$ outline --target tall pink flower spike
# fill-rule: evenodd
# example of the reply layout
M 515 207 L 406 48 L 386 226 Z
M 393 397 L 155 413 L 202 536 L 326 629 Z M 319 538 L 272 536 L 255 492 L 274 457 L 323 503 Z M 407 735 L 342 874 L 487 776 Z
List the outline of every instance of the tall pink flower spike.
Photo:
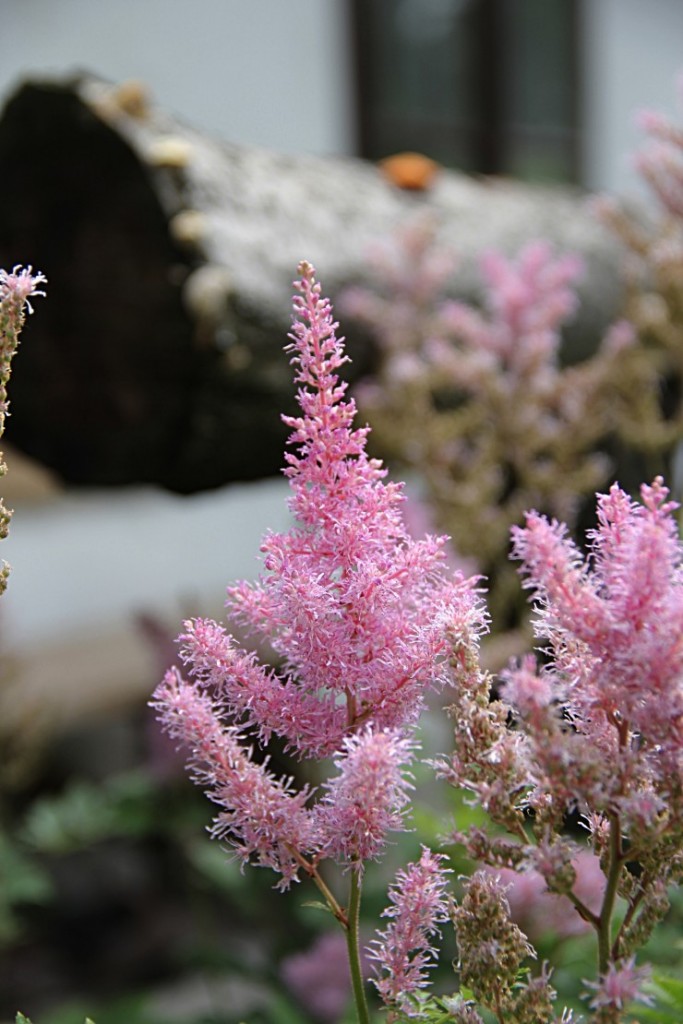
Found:
M 179 651 L 190 681 L 173 668 L 155 693 L 154 703 L 168 732 L 191 748 L 196 777 L 222 809 L 214 830 L 232 842 L 242 857 L 279 871 L 288 885 L 305 856 L 357 865 L 380 854 L 387 830 L 401 828 L 409 786 L 405 770 L 415 753 L 410 731 L 418 719 L 428 688 L 445 685 L 450 674 L 448 632 L 463 630 L 471 639 L 484 629 L 484 611 L 474 582 L 448 569 L 442 538 L 411 539 L 402 519 L 402 485 L 384 481 L 386 470 L 366 453 L 367 427 L 353 427 L 356 408 L 337 372 L 347 361 L 329 300 L 323 297 L 311 264 L 300 263 L 290 347 L 301 415 L 283 418 L 292 431 L 284 471 L 291 485 L 290 508 L 296 521 L 288 533 L 267 533 L 261 547 L 265 570 L 256 584 L 243 582 L 228 589 L 227 611 L 249 632 L 267 641 L 275 655 L 276 670 L 238 646 L 225 627 L 207 619 L 185 621 Z M 338 775 L 326 783 L 316 803 L 251 759 L 247 742 L 266 744 L 275 735 L 300 758 L 332 758 Z M 242 796 L 246 778 L 260 796 L 254 808 Z

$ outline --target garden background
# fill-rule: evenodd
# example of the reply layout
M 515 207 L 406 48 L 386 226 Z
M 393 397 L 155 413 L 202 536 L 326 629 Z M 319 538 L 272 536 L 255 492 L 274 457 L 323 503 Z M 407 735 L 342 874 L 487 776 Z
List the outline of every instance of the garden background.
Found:
M 287 953 L 309 947 L 318 923 L 293 895 L 274 923 L 269 878 L 242 878 L 201 833 L 208 816 L 154 731 L 145 702 L 173 653 L 171 641 L 186 613 L 220 614 L 226 583 L 258 572 L 257 552 L 264 531 L 286 526 L 286 483 L 275 474 L 180 496 L 138 480 L 108 488 L 64 483 L 58 466 L 41 465 L 13 444 L 9 420 L 6 501 L 16 512 L 3 555 L 14 568 L 0 616 L 6 757 L 2 775 L 4 891 L 0 895 L 0 1016 L 8 1021 L 19 1008 L 44 1024 L 79 1019 L 86 1011 L 98 1021 L 280 1021 L 333 1020 L 324 1008 L 305 1008 L 281 967 Z M 142 82 L 151 101 L 201 131 L 235 144 L 299 156 L 382 158 L 395 151 L 420 149 L 447 168 L 526 181 L 531 188 L 599 191 L 647 205 L 650 199 L 630 160 L 642 137 L 632 117 L 640 106 L 675 112 L 674 78 L 682 63 L 683 12 L 676 0 L 594 0 L 516 4 L 425 0 L 363 4 L 311 1 L 242 3 L 205 0 L 194 8 L 171 0 L 58 0 L 3 0 L 0 40 L 0 94 L 4 103 L 25 80 L 61 79 L 72 72 L 89 71 L 113 83 Z M 42 252 L 3 252 L 3 258 L 37 264 L 51 282 L 59 274 Z M 439 808 L 425 814 L 424 828 L 435 831 Z M 480 126 L 488 118 L 498 134 L 492 143 Z M 56 297 L 37 302 L 36 322 Z M 22 344 L 29 349 L 34 325 L 29 318 Z M 12 371 L 20 383 L 22 352 Z M 12 205 L 12 191 L 3 188 L 3 204 Z M 379 882 L 375 905 L 384 905 Z

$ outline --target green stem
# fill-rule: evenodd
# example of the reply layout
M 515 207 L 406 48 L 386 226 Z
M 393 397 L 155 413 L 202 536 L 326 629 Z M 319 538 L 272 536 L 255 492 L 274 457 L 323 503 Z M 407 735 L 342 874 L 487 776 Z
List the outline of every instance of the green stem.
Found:
M 623 938 L 634 919 L 650 884 L 650 875 L 646 872 L 640 879 L 640 889 L 630 901 L 628 907 L 612 945 L 612 959 L 615 960 L 619 957 L 622 946 Z
M 593 926 L 598 931 L 600 918 L 589 909 L 581 899 L 572 891 L 564 893 L 573 905 L 582 919 Z
M 620 823 L 618 815 L 612 815 L 610 819 L 610 836 L 609 869 L 607 877 L 607 883 L 599 917 L 598 938 L 598 965 L 600 974 L 604 974 L 608 969 L 611 953 L 611 934 L 612 918 L 623 861 L 622 841 Z
M 292 846 L 287 846 L 293 856 L 320 891 L 333 915 L 345 929 L 348 927 L 348 920 L 347 915 L 336 899 L 319 872 L 317 866 L 314 862 L 310 861 Z
M 353 865 L 351 869 L 351 883 L 350 898 L 348 910 L 348 926 L 346 931 L 347 945 L 353 992 L 359 1024 L 370 1024 L 370 1018 L 366 998 L 361 966 L 359 939 L 359 924 L 362 876 L 360 866 Z
M 322 894 L 336 919 L 341 923 L 344 928 L 348 928 L 348 919 L 346 914 L 316 869 L 311 877 Z

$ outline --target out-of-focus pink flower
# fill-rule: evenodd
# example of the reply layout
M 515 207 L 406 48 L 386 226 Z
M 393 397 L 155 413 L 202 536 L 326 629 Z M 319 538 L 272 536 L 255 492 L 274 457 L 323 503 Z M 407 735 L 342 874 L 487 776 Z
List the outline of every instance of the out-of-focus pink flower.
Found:
M 497 251 L 488 251 L 481 259 L 481 269 L 486 285 L 486 301 L 488 316 L 484 316 L 465 303 L 449 301 L 443 304 L 441 319 L 443 329 L 459 341 L 458 364 L 454 362 L 452 368 L 455 379 L 470 376 L 469 363 L 478 366 L 485 352 L 489 354 L 489 374 L 503 370 L 526 379 L 549 373 L 558 353 L 561 339 L 560 327 L 577 308 L 576 281 L 583 271 L 583 262 L 573 254 L 555 257 L 549 243 L 539 240 L 527 244 L 513 261 Z
M 308 950 L 288 956 L 281 963 L 281 974 L 287 986 L 301 1004 L 319 1024 L 337 1024 L 351 999 L 351 987 L 347 961 L 346 940 L 341 930 L 321 934 Z M 363 967 L 367 968 L 367 958 L 363 957 Z
M 582 259 L 572 254 L 554 258 L 549 244 L 540 240 L 526 244 L 515 261 L 508 261 L 500 252 L 492 251 L 485 254 L 481 262 L 482 271 L 488 285 L 489 304 L 493 318 L 493 328 L 498 352 L 514 366 L 519 360 L 528 361 L 530 353 L 535 350 L 544 356 L 557 350 L 559 343 L 558 326 L 576 310 L 578 303 L 575 284 L 584 269 Z
M 667 213 L 678 219 L 683 218 L 683 128 L 667 116 L 657 111 L 645 110 L 639 112 L 636 119 L 638 126 L 648 135 L 648 141 L 634 158 L 635 167 L 652 189 Z
M 596 991 L 589 1005 L 593 1009 L 612 1007 L 622 1011 L 630 1002 L 637 1001 L 650 1006 L 654 1001 L 651 996 L 642 992 L 642 984 L 650 978 L 650 970 L 648 966 L 636 967 L 634 956 L 615 964 L 611 963 L 606 971 L 597 982 L 584 981 L 588 988 Z
M 533 942 L 550 933 L 562 939 L 582 934 L 590 929 L 589 924 L 581 918 L 567 897 L 549 892 L 543 875 L 533 868 L 518 872 L 508 868 L 491 868 L 492 873 L 498 876 L 505 887 L 512 918 Z M 593 913 L 599 913 L 605 887 L 605 877 L 600 867 L 599 858 L 589 851 L 581 851 L 572 859 L 571 864 L 575 872 L 574 893 Z

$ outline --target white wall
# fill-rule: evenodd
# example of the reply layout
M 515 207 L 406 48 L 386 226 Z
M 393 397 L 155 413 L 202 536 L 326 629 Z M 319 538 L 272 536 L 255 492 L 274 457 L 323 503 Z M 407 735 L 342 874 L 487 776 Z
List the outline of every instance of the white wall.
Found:
M 642 188 L 631 164 L 631 156 L 643 141 L 643 135 L 634 124 L 634 112 L 644 107 L 651 107 L 683 118 L 683 95 L 677 100 L 675 85 L 676 74 L 683 71 L 683 0 L 582 0 L 583 30 L 584 80 L 582 100 L 585 133 L 583 181 L 591 189 L 641 195 Z
M 158 102 L 182 117 L 233 142 L 263 146 L 285 152 L 350 153 L 352 132 L 348 81 L 349 51 L 345 3 L 334 0 L 0 0 L 0 102 L 21 75 L 86 69 L 116 81 L 137 77 L 149 83 Z

